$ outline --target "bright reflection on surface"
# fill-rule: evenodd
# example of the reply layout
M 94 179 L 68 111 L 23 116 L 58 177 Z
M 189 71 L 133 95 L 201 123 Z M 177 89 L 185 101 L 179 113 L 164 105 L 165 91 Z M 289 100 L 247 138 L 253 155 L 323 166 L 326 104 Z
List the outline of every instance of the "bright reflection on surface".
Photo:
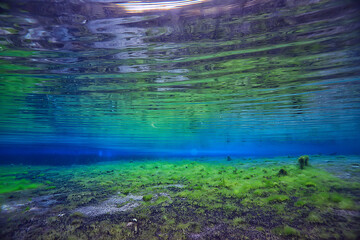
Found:
M 118 3 L 117 5 L 121 6 L 121 7 L 125 8 L 126 11 L 132 13 L 139 13 L 147 11 L 165 10 L 169 10 L 186 6 L 201 3 L 205 1 L 206 0 L 183 0 L 181 1 L 174 1 L 154 2 L 141 2 L 137 1 L 125 3 Z

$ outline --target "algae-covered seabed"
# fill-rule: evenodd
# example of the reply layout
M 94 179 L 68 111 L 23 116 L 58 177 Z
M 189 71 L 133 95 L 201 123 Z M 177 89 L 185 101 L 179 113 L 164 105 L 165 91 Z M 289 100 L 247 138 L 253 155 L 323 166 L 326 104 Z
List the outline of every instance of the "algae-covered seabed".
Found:
M 0 200 L 1 204 L 0 227 L 0 239 L 360 239 L 360 177 L 359 156 L 310 156 L 310 165 L 301 170 L 297 164 L 297 157 L 282 157 L 263 159 L 230 158 L 226 159 L 160 160 L 141 160 L 97 163 L 90 165 L 79 165 L 58 167 L 52 166 L 32 166 L 18 165 L 0 166 Z

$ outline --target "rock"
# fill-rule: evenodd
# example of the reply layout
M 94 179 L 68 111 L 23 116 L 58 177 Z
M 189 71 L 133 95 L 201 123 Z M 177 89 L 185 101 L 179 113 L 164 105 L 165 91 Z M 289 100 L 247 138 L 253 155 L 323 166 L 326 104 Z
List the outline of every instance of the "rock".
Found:
M 75 209 L 76 212 L 80 212 L 86 216 L 91 217 L 107 214 L 112 214 L 118 212 L 123 212 L 132 210 L 140 205 L 139 201 L 143 200 L 142 199 L 142 196 L 138 196 L 130 194 L 128 196 L 124 197 L 118 196 L 114 196 L 103 202 L 99 204 L 95 205 L 86 206 Z M 120 208 L 119 205 L 123 205 Z
M 287 171 L 283 169 L 280 169 L 277 175 L 280 176 L 286 176 L 287 175 Z
M 135 218 L 133 219 L 129 222 L 127 223 L 126 227 L 131 228 L 132 228 L 135 234 L 138 232 L 138 226 L 137 219 Z

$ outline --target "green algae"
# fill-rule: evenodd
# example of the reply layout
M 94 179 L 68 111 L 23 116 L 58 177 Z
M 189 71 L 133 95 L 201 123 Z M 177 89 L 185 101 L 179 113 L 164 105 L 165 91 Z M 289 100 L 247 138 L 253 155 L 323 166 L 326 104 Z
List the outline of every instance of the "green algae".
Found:
M 109 231 L 114 238 L 121 236 L 125 239 L 151 239 L 151 236 L 160 236 L 171 239 L 187 239 L 190 234 L 202 233 L 208 229 L 226 226 L 227 231 L 231 231 L 233 238 L 238 238 L 242 233 L 246 235 L 251 228 L 262 234 L 272 234 L 282 237 L 298 238 L 302 236 L 312 239 L 320 238 L 326 228 L 332 227 L 340 237 L 345 235 L 339 226 L 356 235 L 353 227 L 357 224 L 350 217 L 347 223 L 338 224 L 337 211 L 359 212 L 359 208 L 356 203 L 359 200 L 354 193 L 360 189 L 359 183 L 342 180 L 323 170 L 312 166 L 300 170 L 295 159 L 287 164 L 280 164 L 278 160 L 265 162 L 261 165 L 252 164 L 241 159 L 234 158 L 230 161 L 218 162 L 185 160 L 181 161 L 127 161 L 78 166 L 40 169 L 32 168 L 13 172 L 12 178 L 35 179 L 48 187 L 40 188 L 43 194 L 68 194 L 51 210 L 60 214 L 68 212 L 76 214 L 78 208 L 84 206 L 100 205 L 111 196 L 126 197 L 142 196 L 138 206 L 127 212 L 107 216 L 100 219 L 84 216 L 80 218 L 72 214 L 66 217 L 49 220 L 52 238 L 60 233 L 61 226 L 65 226 L 68 221 L 71 225 L 64 234 L 68 237 L 76 236 L 86 238 L 95 237 L 105 233 L 97 227 L 102 226 Z M 139 223 L 139 232 L 135 233 L 133 229 L 127 228 L 125 223 L 135 217 Z M 116 205 L 121 208 L 132 201 Z M 286 171 L 286 175 L 278 173 L 282 170 Z M 96 227 L 88 227 L 95 223 Z M 326 220 L 331 218 L 333 222 Z
M 41 184 L 35 183 L 30 182 L 32 181 L 24 180 L 25 179 L 18 180 L 0 179 L 0 194 L 13 192 L 18 191 L 30 189 L 35 189 L 41 186 Z
M 265 200 L 268 202 L 271 203 L 279 202 L 283 202 L 289 200 L 289 197 L 286 195 L 273 195 L 269 197 Z
M 304 167 L 310 165 L 308 164 L 309 160 L 309 156 L 307 155 L 302 155 L 304 156 L 300 156 L 298 159 L 298 161 L 300 169 L 304 169 Z
M 306 219 L 309 223 L 322 223 L 324 221 L 322 217 L 317 213 L 313 212 L 312 211 Z
M 154 197 L 150 194 L 143 196 L 143 200 L 146 202 L 150 201 L 150 200 Z
M 25 171 L 18 171 L 20 172 L 14 171 L 10 171 L 6 173 L 8 174 L 0 174 L 0 194 L 9 193 L 17 191 L 25 190 L 30 189 L 34 189 L 38 188 L 42 186 L 42 184 L 31 181 L 30 180 L 19 177 L 16 175 L 21 173 L 24 174 L 28 173 Z
M 300 236 L 300 231 L 292 227 L 285 225 L 287 226 L 282 227 L 278 227 L 274 229 L 273 228 L 273 232 L 277 234 L 277 235 L 284 236 Z

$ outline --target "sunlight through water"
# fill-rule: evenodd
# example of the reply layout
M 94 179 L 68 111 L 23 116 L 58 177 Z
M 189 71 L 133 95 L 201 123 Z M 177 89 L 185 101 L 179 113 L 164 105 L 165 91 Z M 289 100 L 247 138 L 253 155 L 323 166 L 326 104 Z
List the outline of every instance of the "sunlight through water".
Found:
M 131 1 L 130 1 L 126 3 L 118 3 L 117 5 L 121 7 L 125 8 L 126 11 L 130 13 L 139 13 L 147 11 L 154 11 L 169 10 L 186 6 L 190 5 L 197 4 L 204 2 L 206 0 L 184 0 L 182 1 L 171 1 L 151 2 Z

